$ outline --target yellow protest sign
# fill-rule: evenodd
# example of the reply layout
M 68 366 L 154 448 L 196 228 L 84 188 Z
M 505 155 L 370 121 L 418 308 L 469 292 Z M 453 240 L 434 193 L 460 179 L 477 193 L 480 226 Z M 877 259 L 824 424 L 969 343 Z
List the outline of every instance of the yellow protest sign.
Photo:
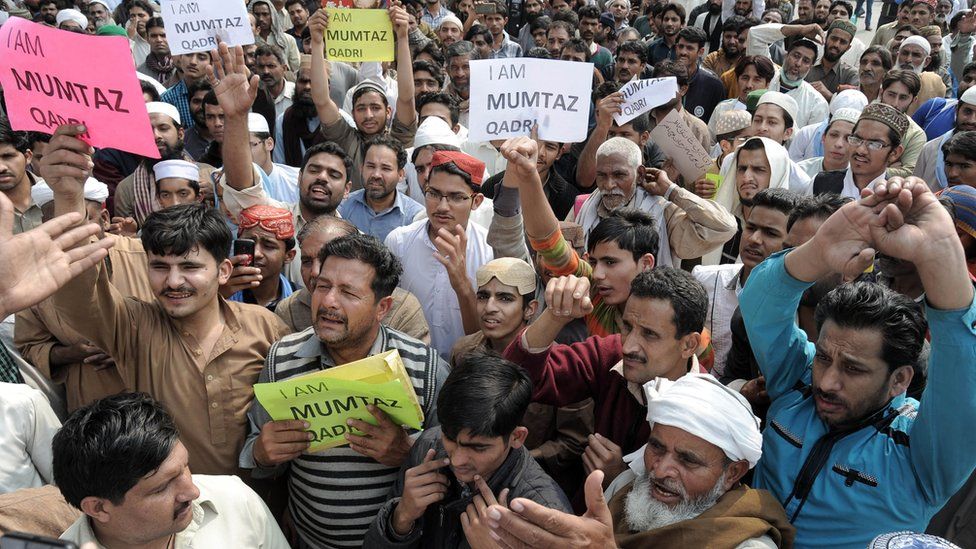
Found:
M 367 405 L 373 405 L 385 412 L 395 423 L 421 429 L 424 418 L 424 414 L 398 352 L 393 350 L 357 361 L 279 382 L 254 384 L 254 395 L 274 420 L 303 420 L 309 423 L 309 430 L 314 436 L 309 453 L 347 444 L 345 433 L 362 434 L 346 425 L 348 418 L 358 419 L 374 425 L 378 423 L 367 409 Z
M 329 23 L 326 33 L 326 56 L 329 60 L 352 62 L 377 61 L 394 61 L 394 36 L 392 23 L 386 10 L 378 9 L 359 9 L 327 8 Z

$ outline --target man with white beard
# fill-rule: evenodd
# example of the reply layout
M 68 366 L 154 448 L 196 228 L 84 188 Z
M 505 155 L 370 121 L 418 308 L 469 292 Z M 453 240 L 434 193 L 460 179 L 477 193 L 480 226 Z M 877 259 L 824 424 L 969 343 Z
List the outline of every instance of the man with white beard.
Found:
M 533 547 L 733 547 L 737 549 L 773 548 L 792 545 L 795 532 L 778 502 L 767 491 L 748 488 L 739 481 L 760 460 L 762 444 L 759 422 L 745 399 L 709 375 L 689 373 L 674 381 L 658 377 L 644 385 L 651 435 L 629 473 L 633 479 L 607 502 L 600 488 L 602 471 L 592 473 L 586 483 L 587 512 L 580 518 L 549 509 L 517 497 L 506 506 L 494 505 L 488 510 L 489 526 L 504 546 L 521 547 L 531 542 Z
M 906 70 L 910 70 L 918 74 L 921 80 L 921 87 L 916 98 L 908 108 L 907 115 L 913 114 L 921 104 L 930 99 L 937 97 L 945 97 L 946 87 L 941 77 L 936 73 L 923 70 L 930 62 L 931 47 L 926 39 L 920 36 L 914 35 L 904 39 L 899 48 L 895 67 Z

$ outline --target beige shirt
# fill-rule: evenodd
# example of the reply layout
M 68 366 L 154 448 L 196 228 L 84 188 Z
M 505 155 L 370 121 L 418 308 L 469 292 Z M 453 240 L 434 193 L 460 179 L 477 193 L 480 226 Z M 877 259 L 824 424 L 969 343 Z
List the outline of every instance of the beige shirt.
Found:
M 126 297 L 111 283 L 104 267 L 100 265 L 73 279 L 54 295 L 55 306 L 68 324 L 115 359 L 118 370 L 128 390 L 145 392 L 161 402 L 173 416 L 189 454 L 190 470 L 205 474 L 234 474 L 238 472 L 237 461 L 247 430 L 246 413 L 253 398 L 253 388 L 271 344 L 289 332 L 279 318 L 263 307 L 217 299 L 226 325 L 209 356 L 204 356 L 195 335 L 181 329 L 156 301 L 148 302 Z
M 200 496 L 191 504 L 193 517 L 189 526 L 175 536 L 175 548 L 212 548 L 289 549 L 289 545 L 277 524 L 276 519 L 256 493 L 235 476 L 219 476 L 193 475 L 193 482 L 200 491 Z M 105 547 L 96 538 L 87 515 L 82 515 L 61 535 L 60 539 L 73 541 L 80 547 L 92 542 L 97 549 Z
M 125 386 L 120 375 L 115 367 L 99 369 L 81 363 L 52 367 L 50 360 L 51 349 L 57 345 L 69 346 L 87 341 L 79 332 L 71 328 L 55 308 L 53 299 L 49 298 L 16 314 L 14 342 L 21 355 L 55 383 L 64 384 L 68 413 L 95 400 L 124 391 Z M 109 250 L 107 262 L 110 273 L 110 280 L 123 296 L 150 301 L 154 298 L 148 279 L 147 256 L 140 240 L 106 234 L 116 245 Z

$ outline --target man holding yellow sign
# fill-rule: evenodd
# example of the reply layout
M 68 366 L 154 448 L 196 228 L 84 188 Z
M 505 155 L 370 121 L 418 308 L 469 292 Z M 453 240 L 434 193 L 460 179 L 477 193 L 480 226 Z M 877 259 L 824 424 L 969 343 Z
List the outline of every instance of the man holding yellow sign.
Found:
M 276 476 L 288 470 L 290 515 L 304 546 L 359 546 L 375 514 L 382 506 L 413 443 L 412 432 L 436 425 L 436 396 L 449 370 L 434 350 L 419 341 L 379 324 L 389 309 L 402 269 L 397 259 L 374 237 L 357 234 L 333 239 L 319 254 L 320 269 L 312 295 L 313 327 L 284 338 L 272 346 L 255 390 L 257 397 L 248 413 L 251 428 L 240 457 L 240 466 L 252 469 L 256 478 Z

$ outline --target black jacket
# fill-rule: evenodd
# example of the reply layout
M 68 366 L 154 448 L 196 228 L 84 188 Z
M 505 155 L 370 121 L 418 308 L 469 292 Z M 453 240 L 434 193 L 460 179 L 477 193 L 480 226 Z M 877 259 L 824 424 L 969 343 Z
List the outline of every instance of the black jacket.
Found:
M 448 492 L 442 501 L 429 507 L 422 518 L 418 520 L 410 534 L 401 538 L 394 533 L 392 527 L 392 516 L 402 494 L 405 471 L 420 464 L 430 448 L 436 449 L 435 460 L 448 457 L 442 445 L 440 427 L 434 427 L 424 431 L 413 446 L 393 486 L 390 498 L 381 509 L 366 534 L 363 548 L 403 548 L 448 549 L 469 548 L 459 518 L 478 491 L 461 484 L 452 474 L 449 467 L 445 467 L 442 471 L 450 481 Z M 529 499 L 549 508 L 572 513 L 572 508 L 566 496 L 556 483 L 543 470 L 531 456 L 528 450 L 524 447 L 510 451 L 508 457 L 487 482 L 496 497 L 504 487 L 509 489 L 509 500 L 516 497 Z
M 550 169 L 548 181 L 544 184 L 543 189 L 548 202 L 558 220 L 564 220 L 573 207 L 579 191 L 568 183 L 555 169 Z M 494 199 L 497 186 L 501 185 L 505 172 L 503 171 L 490 177 L 481 187 L 481 192 L 486 198 Z

